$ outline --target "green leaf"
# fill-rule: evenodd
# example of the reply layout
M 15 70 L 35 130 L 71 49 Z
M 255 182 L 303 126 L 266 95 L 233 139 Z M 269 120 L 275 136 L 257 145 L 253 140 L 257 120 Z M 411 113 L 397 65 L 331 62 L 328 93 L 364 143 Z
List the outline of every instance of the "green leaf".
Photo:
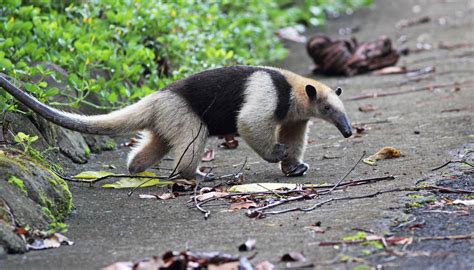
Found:
M 104 188 L 114 188 L 118 189 L 125 188 L 134 188 L 139 187 L 143 188 L 155 186 L 160 185 L 170 185 L 174 183 L 175 182 L 167 181 L 160 181 L 159 179 L 145 178 L 125 178 L 111 184 L 105 184 L 101 186 Z M 150 176 L 157 176 L 153 174 L 154 175 L 147 175 Z
M 103 171 L 84 171 L 72 177 L 75 179 L 95 179 L 107 176 L 114 175 L 115 175 L 115 173 Z

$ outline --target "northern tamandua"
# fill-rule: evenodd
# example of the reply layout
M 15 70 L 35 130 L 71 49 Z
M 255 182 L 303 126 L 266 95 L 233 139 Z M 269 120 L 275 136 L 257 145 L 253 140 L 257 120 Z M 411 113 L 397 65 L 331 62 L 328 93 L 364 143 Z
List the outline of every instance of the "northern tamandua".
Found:
M 308 122 L 312 117 L 321 118 L 335 125 L 346 139 L 353 134 L 343 105 L 338 96 L 343 92 L 340 88 L 333 90 L 320 82 L 300 76 L 287 70 L 269 67 L 234 66 L 207 70 L 177 81 L 129 106 L 107 114 L 87 116 L 63 112 L 46 105 L 13 85 L 0 75 L 0 86 L 25 105 L 46 119 L 60 126 L 83 133 L 109 135 L 138 131 L 142 131 L 142 138 L 129 154 L 128 161 L 128 170 L 133 174 L 144 171 L 164 157 L 172 149 L 174 153 L 176 162 L 181 158 L 177 168 L 182 177 L 189 179 L 194 178 L 208 137 L 237 133 L 265 160 L 271 163 L 280 163 L 282 172 L 287 176 L 302 176 L 310 167 L 302 161 L 307 139 Z

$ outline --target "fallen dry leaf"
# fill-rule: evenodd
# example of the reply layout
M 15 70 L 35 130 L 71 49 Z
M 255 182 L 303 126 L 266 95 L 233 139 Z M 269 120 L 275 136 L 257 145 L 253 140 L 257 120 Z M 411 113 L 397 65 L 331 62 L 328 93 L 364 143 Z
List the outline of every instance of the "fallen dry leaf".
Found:
M 304 252 L 292 252 L 285 254 L 281 257 L 281 261 L 284 262 L 302 262 L 306 261 L 306 259 L 303 253 Z
M 225 142 L 222 143 L 218 146 L 227 149 L 234 149 L 238 147 L 239 143 L 235 138 L 235 136 L 233 135 L 226 135 L 225 137 L 224 135 Z
M 201 194 L 196 196 L 196 200 L 198 201 L 202 201 L 207 200 L 213 198 L 220 198 L 228 195 L 230 194 L 226 192 L 222 192 L 212 191 L 213 192 L 209 192 Z
M 258 206 L 254 201 L 248 200 L 247 201 L 231 203 L 230 207 L 230 210 L 236 210 L 245 209 L 254 208 Z
M 394 236 L 386 239 L 386 242 L 392 245 L 400 245 L 411 244 L 413 242 L 413 238 L 409 237 L 394 237 Z
M 73 241 L 71 241 L 66 237 L 63 235 L 59 233 L 55 233 L 45 239 L 35 239 L 31 244 L 27 244 L 27 249 L 36 250 L 54 248 L 56 248 L 62 245 L 73 245 Z
M 455 200 L 451 203 L 456 204 L 461 204 L 467 206 L 474 206 L 474 201 L 473 199 L 467 200 L 463 200 L 457 199 Z
M 139 198 L 144 199 L 158 199 L 158 196 L 155 194 L 139 194 Z
M 254 249 L 256 244 L 256 240 L 254 239 L 248 239 L 245 243 L 241 244 L 238 248 L 239 251 L 250 251 Z
M 158 199 L 163 200 L 173 199 L 177 197 L 172 193 L 168 192 L 162 194 L 158 196 L 157 195 Z
M 285 183 L 253 183 L 251 184 L 235 185 L 228 189 L 228 192 L 243 193 L 253 192 L 257 192 L 274 191 L 280 189 L 289 189 L 289 190 L 297 188 L 297 184 Z
M 213 160 L 214 160 L 215 156 L 215 153 L 213 149 L 207 149 L 203 154 L 201 160 L 203 162 L 209 162 Z
M 378 160 L 386 159 L 391 158 L 397 158 L 401 156 L 401 151 L 393 147 L 383 147 L 383 148 L 373 155 L 364 159 L 363 158 L 363 162 L 369 165 L 374 166 Z
M 376 111 L 378 108 L 378 106 L 371 104 L 365 104 L 367 105 L 363 105 L 359 107 L 359 111 L 364 112 L 369 112 Z
M 178 179 L 180 180 L 175 180 L 175 182 L 176 183 L 172 184 L 171 189 L 173 192 L 181 192 L 192 191 L 194 188 L 196 184 L 197 183 L 193 180 L 191 181 L 183 179 Z

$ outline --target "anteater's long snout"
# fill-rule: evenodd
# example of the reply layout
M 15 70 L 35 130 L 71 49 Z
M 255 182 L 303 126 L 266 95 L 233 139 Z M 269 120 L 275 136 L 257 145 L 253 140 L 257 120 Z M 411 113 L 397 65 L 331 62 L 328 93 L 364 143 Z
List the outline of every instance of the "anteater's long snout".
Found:
M 336 114 L 334 118 L 334 123 L 344 137 L 347 138 L 351 136 L 352 136 L 352 130 L 351 126 L 347 117 L 344 113 L 340 112 Z

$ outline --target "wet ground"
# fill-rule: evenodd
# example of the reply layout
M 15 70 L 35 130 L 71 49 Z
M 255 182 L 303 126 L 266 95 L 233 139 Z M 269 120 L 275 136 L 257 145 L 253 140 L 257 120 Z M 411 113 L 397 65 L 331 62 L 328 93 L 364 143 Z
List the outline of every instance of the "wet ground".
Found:
M 450 254 L 436 257 L 436 261 L 430 256 L 406 256 L 387 259 L 385 255 L 372 255 L 346 263 L 340 261 L 341 248 L 317 246 L 320 241 L 340 240 L 346 236 L 354 234 L 353 228 L 360 228 L 381 234 L 393 231 L 398 234 L 407 233 L 394 227 L 421 214 L 426 226 L 414 232 L 424 236 L 442 236 L 454 234 L 472 234 L 472 218 L 455 214 L 427 214 L 405 207 L 413 201 L 408 192 L 388 193 L 373 198 L 335 202 L 307 213 L 290 213 L 272 216 L 259 220 L 247 218 L 243 212 L 224 212 L 222 207 L 212 209 L 211 217 L 205 220 L 200 212 L 186 206 L 187 196 L 165 201 L 145 200 L 137 198 L 140 191 L 129 197 L 126 190 L 111 190 L 85 184 L 72 184 L 71 189 L 77 209 L 68 221 L 69 229 L 66 235 L 76 242 L 73 246 L 12 256 L 0 262 L 1 269 L 94 269 L 122 260 L 134 260 L 148 256 L 159 255 L 169 250 L 219 251 L 238 254 L 237 246 L 249 238 L 257 239 L 257 256 L 253 261 L 269 260 L 276 263 L 281 255 L 293 251 L 303 251 L 309 262 L 322 269 L 331 268 L 345 269 L 360 265 L 396 268 L 468 269 L 473 260 L 472 242 L 446 240 L 433 243 L 422 242 L 413 244 L 412 249 Z M 351 174 L 350 179 L 384 176 L 390 174 L 397 176 L 395 180 L 351 188 L 334 195 L 356 196 L 401 187 L 414 187 L 418 180 L 437 181 L 440 176 L 451 173 L 447 168 L 432 173 L 430 169 L 454 158 L 452 151 L 473 140 L 474 84 L 457 86 L 449 86 L 408 94 L 344 102 L 353 123 L 369 123 L 361 137 L 344 139 L 334 126 L 316 120 L 311 127 L 306 159 L 311 168 L 305 177 L 288 179 L 281 175 L 277 166 L 265 163 L 243 143 L 235 150 L 217 149 L 218 140 L 211 140 L 208 146 L 216 148 L 216 158 L 210 165 L 215 166 L 214 173 L 222 175 L 238 170 L 231 165 L 240 164 L 247 158 L 246 182 L 334 183 L 343 176 L 364 152 L 373 153 L 385 146 L 392 146 L 402 150 L 402 158 L 381 161 L 373 167 L 360 163 Z M 415 48 L 418 43 L 431 44 L 432 49 L 402 57 L 398 64 L 413 68 L 434 67 L 437 72 L 413 78 L 402 75 L 375 76 L 369 74 L 350 78 L 330 77 L 316 77 L 331 86 L 341 86 L 344 90 L 343 99 L 369 93 L 407 90 L 430 85 L 455 83 L 471 79 L 474 69 L 474 47 L 466 47 L 449 50 L 437 48 L 440 41 L 449 44 L 474 44 L 474 1 L 377 1 L 373 8 L 361 10 L 352 15 L 329 22 L 324 31 L 336 37 L 340 28 L 359 27 L 360 31 L 354 34 L 360 40 L 372 40 L 383 34 L 393 39 L 395 46 Z M 125 167 L 127 149 L 121 149 L 95 156 L 84 166 L 65 168 L 69 174 L 88 169 L 99 170 L 110 164 L 116 165 L 118 172 Z M 280 66 L 309 76 L 311 63 L 302 44 L 289 44 L 290 55 Z M 400 19 L 430 16 L 430 22 L 401 29 L 394 27 Z M 442 219 L 461 220 L 452 232 L 436 222 Z M 323 234 L 315 234 L 303 228 L 317 222 L 324 228 L 331 227 Z M 372 112 L 360 112 L 358 108 L 370 104 L 379 108 Z M 361 247 L 351 246 L 341 250 L 352 256 Z M 463 188 L 472 188 L 472 175 L 464 174 L 462 180 L 470 184 Z M 171 167 L 171 162 L 165 161 L 160 167 Z M 313 202 L 302 202 L 298 205 L 311 205 Z M 454 193 L 452 199 L 464 196 Z

